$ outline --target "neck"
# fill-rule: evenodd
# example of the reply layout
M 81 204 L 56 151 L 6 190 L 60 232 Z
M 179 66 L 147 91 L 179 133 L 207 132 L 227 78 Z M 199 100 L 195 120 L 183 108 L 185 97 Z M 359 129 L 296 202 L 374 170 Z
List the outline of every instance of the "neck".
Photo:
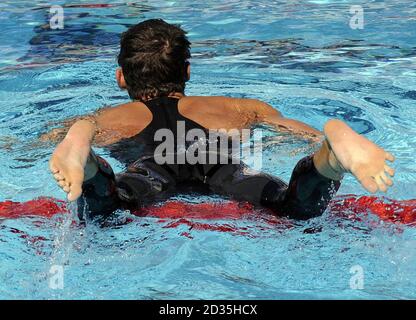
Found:
M 170 97 L 180 99 L 186 96 L 184 95 L 186 94 L 179 92 L 174 92 L 172 93 L 171 93 L 167 96 Z
M 181 92 L 173 92 L 171 93 L 170 93 L 166 96 L 173 98 L 180 99 L 186 96 L 185 95 L 185 94 Z M 159 97 L 153 97 L 151 98 L 145 97 L 143 98 L 135 101 L 137 101 L 146 102 L 154 99 L 161 98 Z

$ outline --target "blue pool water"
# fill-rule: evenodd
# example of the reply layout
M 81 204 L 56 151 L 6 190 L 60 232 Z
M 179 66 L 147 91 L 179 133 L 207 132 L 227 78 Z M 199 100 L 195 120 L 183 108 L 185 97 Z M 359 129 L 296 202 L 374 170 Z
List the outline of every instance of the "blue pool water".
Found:
M 54 1 L 65 7 L 65 29 L 49 31 L 48 1 L 1 1 L 0 9 L 0 200 L 26 201 L 43 195 L 64 199 L 48 172 L 47 163 L 53 147 L 38 142 L 38 136 L 55 126 L 54 122 L 93 111 L 105 105 L 115 105 L 129 100 L 126 94 L 118 90 L 113 76 L 120 32 L 132 24 L 148 18 L 162 18 L 173 23 L 179 23 L 188 31 L 192 44 L 192 78 L 187 89 L 188 95 L 223 95 L 259 98 L 278 108 L 284 115 L 304 121 L 320 129 L 328 118 L 342 118 L 354 128 L 396 155 L 396 182 L 387 197 L 401 200 L 416 198 L 416 166 L 414 160 L 416 141 L 416 4 L 413 0 L 361 1 L 309 0 L 273 1 L 164 1 L 105 1 L 110 7 L 93 8 L 78 5 L 93 3 L 89 1 Z M 82 227 L 72 223 L 69 215 L 47 219 L 36 217 L 0 220 L 0 299 L 69 299 L 73 298 L 182 299 L 186 298 L 225 299 L 351 298 L 402 299 L 416 298 L 416 228 L 409 226 L 397 226 L 379 222 L 372 216 L 357 222 L 335 217 L 327 211 L 323 216 L 306 222 L 298 222 L 293 229 L 261 228 L 262 222 L 247 220 L 222 222 L 252 230 L 249 236 L 211 231 L 189 230 L 189 227 L 165 228 L 154 219 L 133 217 L 133 222 L 119 227 L 102 228 L 92 225 Z M 268 139 L 263 158 L 264 170 L 288 179 L 294 162 L 311 151 L 306 143 L 278 135 Z M 364 7 L 364 29 L 352 29 L 349 25 L 351 4 Z M 50 285 L 50 270 L 53 265 L 64 266 L 64 289 L 53 289 Z M 354 180 L 347 177 L 338 194 L 366 194 Z M 350 286 L 352 266 L 360 266 L 364 276 L 362 290 Z M 112 160 L 111 164 L 120 171 L 121 165 Z M 304 232 L 312 228 L 319 231 L 314 233 Z M 184 199 L 197 202 L 207 199 Z M 187 231 L 192 237 L 182 236 Z

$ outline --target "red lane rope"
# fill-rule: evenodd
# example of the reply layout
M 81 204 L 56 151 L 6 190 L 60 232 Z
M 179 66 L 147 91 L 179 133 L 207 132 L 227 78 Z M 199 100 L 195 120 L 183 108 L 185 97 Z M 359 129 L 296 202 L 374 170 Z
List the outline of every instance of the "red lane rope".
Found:
M 382 197 L 368 196 L 357 197 L 353 195 L 347 195 L 336 197 L 330 206 L 332 212 L 340 214 L 347 214 L 351 213 L 358 214 L 373 214 L 377 216 L 382 220 L 397 223 L 409 224 L 410 225 L 416 223 L 416 199 L 406 200 L 394 200 Z
M 206 203 L 194 204 L 177 201 L 168 201 L 160 205 L 155 205 L 134 212 L 135 215 L 140 216 L 158 217 L 161 221 L 178 219 L 231 220 L 239 219 L 245 216 L 263 212 L 262 210 L 255 209 L 251 204 L 228 201 L 217 203 Z M 407 224 L 416 224 L 416 199 L 408 200 L 393 200 L 386 198 L 380 198 L 372 196 L 367 196 L 357 197 L 353 195 L 338 196 L 331 202 L 330 206 L 331 212 L 337 215 L 366 214 L 374 214 L 384 221 Z M 41 216 L 49 218 L 59 213 L 67 213 L 66 202 L 52 198 L 42 197 L 37 199 L 24 202 L 18 202 L 8 201 L 0 202 L 0 218 L 12 219 L 27 216 Z
M 0 218 L 17 218 L 27 216 L 41 216 L 49 218 L 56 214 L 66 212 L 66 205 L 64 201 L 51 198 L 41 197 L 36 199 L 25 202 L 18 202 L 8 201 L 0 202 Z

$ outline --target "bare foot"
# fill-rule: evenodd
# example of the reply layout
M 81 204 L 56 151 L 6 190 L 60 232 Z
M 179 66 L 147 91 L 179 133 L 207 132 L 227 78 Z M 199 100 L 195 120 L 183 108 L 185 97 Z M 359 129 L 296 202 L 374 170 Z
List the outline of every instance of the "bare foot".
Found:
M 348 172 L 355 176 L 364 188 L 370 192 L 374 193 L 379 190 L 385 192 L 393 183 L 391 178 L 394 174 L 394 170 L 386 164 L 386 160 L 393 162 L 394 156 L 359 134 L 355 132 L 343 122 L 339 120 L 331 120 L 325 125 L 324 132 L 330 146 L 329 163 L 334 170 L 338 171 Z
M 74 139 L 65 138 L 56 148 L 50 160 L 49 165 L 51 171 L 58 185 L 67 193 L 67 197 L 69 201 L 74 201 L 79 198 L 82 193 L 82 186 L 85 176 L 84 168 L 85 168 L 91 149 L 89 144 L 79 142 Z M 91 175 L 91 170 L 89 170 L 88 175 Z M 92 174 L 94 175 L 97 169 Z

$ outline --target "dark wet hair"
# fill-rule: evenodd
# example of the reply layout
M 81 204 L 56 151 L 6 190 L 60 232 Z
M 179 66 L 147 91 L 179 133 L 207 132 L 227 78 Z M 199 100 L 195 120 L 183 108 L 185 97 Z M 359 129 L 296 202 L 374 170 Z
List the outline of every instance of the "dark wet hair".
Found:
M 162 96 L 166 96 L 173 92 L 184 92 L 187 75 L 188 60 L 190 57 L 190 43 L 186 36 L 186 32 L 177 25 L 170 24 L 160 19 L 150 19 L 130 27 L 127 31 L 122 34 L 120 44 L 120 52 L 118 58 L 118 64 L 122 68 L 127 87 L 128 92 L 131 98 L 137 100 L 144 100 Z

